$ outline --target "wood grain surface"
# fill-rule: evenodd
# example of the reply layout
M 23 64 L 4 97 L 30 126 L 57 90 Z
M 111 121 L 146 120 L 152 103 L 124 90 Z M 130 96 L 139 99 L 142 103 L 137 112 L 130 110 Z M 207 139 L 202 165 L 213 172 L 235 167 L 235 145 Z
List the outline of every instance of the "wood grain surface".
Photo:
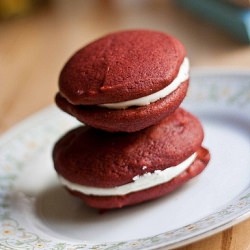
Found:
M 179 38 L 186 45 L 192 68 L 201 67 L 240 69 L 250 69 L 250 46 L 238 42 L 236 38 L 232 38 L 218 28 L 189 14 L 171 1 L 128 0 L 124 1 L 120 0 L 98 0 L 72 1 L 60 0 L 54 1 L 23 17 L 8 20 L 0 21 L 0 133 L 4 133 L 8 129 L 26 117 L 43 108 L 54 103 L 54 96 L 57 90 L 58 75 L 64 63 L 72 53 L 82 46 L 104 34 L 117 30 L 141 28 L 154 29 L 170 33 Z M 180 250 L 239 250 L 250 250 L 250 220 L 246 220 L 238 225 L 201 241 L 177 249 Z

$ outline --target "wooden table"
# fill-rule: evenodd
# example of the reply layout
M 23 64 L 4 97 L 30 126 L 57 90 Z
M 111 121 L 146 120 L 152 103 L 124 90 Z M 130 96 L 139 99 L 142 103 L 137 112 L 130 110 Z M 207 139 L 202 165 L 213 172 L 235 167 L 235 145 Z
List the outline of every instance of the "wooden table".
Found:
M 109 32 L 122 29 L 139 28 L 155 29 L 170 33 L 179 38 L 186 46 L 192 67 L 205 67 L 250 69 L 250 46 L 239 43 L 236 39 L 230 37 L 218 28 L 191 15 L 169 1 L 134 1 L 130 0 L 124 1 L 91 0 L 85 1 L 68 1 L 54 1 L 33 13 L 24 17 L 0 22 L 0 132 L 2 133 L 15 124 L 31 114 L 53 103 L 53 99 L 57 89 L 58 75 L 63 64 L 75 50 L 96 38 Z M 250 250 L 250 219 L 234 227 L 203 240 L 178 249 L 181 250 L 193 250 L 197 249 L 208 250 L 214 249 L 227 250 L 239 249 L 240 250 Z

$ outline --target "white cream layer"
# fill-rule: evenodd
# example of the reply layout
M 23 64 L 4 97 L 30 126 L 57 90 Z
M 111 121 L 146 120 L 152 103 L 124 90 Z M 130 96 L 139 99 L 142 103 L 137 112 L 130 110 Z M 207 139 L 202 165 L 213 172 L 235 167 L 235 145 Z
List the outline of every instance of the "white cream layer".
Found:
M 113 103 L 101 104 L 97 106 L 99 106 L 108 108 L 113 109 L 125 109 L 131 106 L 144 106 L 154 102 L 160 99 L 165 97 L 174 91 L 185 81 L 189 78 L 189 61 L 187 57 L 185 57 L 180 67 L 177 77 L 166 87 L 152 94 L 139 98 L 122 102 Z
M 124 195 L 156 186 L 167 182 L 171 180 L 180 174 L 188 168 L 194 161 L 197 155 L 196 153 L 195 153 L 181 163 L 175 166 L 166 169 L 162 171 L 161 170 L 157 170 L 152 173 L 146 173 L 141 176 L 136 176 L 133 178 L 133 182 L 123 185 L 111 188 L 102 188 L 86 186 L 73 183 L 65 179 L 59 175 L 59 181 L 65 186 L 71 190 L 80 192 L 87 195 L 104 196 L 109 196 Z M 142 167 L 145 169 L 145 166 Z

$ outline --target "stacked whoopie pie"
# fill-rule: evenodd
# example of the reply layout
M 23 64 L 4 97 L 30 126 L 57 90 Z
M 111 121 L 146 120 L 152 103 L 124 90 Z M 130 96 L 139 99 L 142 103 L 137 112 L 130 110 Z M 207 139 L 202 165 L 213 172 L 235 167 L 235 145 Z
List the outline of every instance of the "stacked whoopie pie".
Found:
M 53 151 L 54 164 L 60 181 L 73 195 L 77 196 L 90 206 L 101 209 L 119 208 L 125 206 L 136 204 L 162 196 L 172 191 L 203 171 L 209 161 L 210 157 L 208 150 L 201 146 L 204 136 L 202 125 L 196 117 L 179 107 L 187 93 L 189 82 L 189 63 L 184 46 L 174 37 L 160 32 L 145 30 L 133 30 L 113 33 L 103 37 L 91 43 L 74 54 L 62 69 L 59 80 L 59 91 L 56 96 L 56 103 L 64 111 L 74 116 L 85 125 L 72 130 L 62 137 L 56 144 Z

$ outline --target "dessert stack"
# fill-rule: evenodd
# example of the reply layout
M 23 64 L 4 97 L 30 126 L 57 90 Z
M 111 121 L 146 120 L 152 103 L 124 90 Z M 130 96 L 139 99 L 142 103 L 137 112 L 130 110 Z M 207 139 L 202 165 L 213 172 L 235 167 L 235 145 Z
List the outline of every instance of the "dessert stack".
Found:
M 92 42 L 75 53 L 67 62 L 61 72 L 59 79 L 59 91 L 56 95 L 55 101 L 59 108 L 77 118 L 83 125 L 70 131 L 57 141 L 53 150 L 53 157 L 55 169 L 62 185 L 72 194 L 80 198 L 89 206 L 100 209 L 112 209 L 140 203 L 160 197 L 171 192 L 202 172 L 208 164 L 210 157 L 209 151 L 202 146 L 204 135 L 202 126 L 198 119 L 180 106 L 187 93 L 189 84 L 189 63 L 184 46 L 174 37 L 161 32 L 148 30 L 132 30 L 112 33 Z

